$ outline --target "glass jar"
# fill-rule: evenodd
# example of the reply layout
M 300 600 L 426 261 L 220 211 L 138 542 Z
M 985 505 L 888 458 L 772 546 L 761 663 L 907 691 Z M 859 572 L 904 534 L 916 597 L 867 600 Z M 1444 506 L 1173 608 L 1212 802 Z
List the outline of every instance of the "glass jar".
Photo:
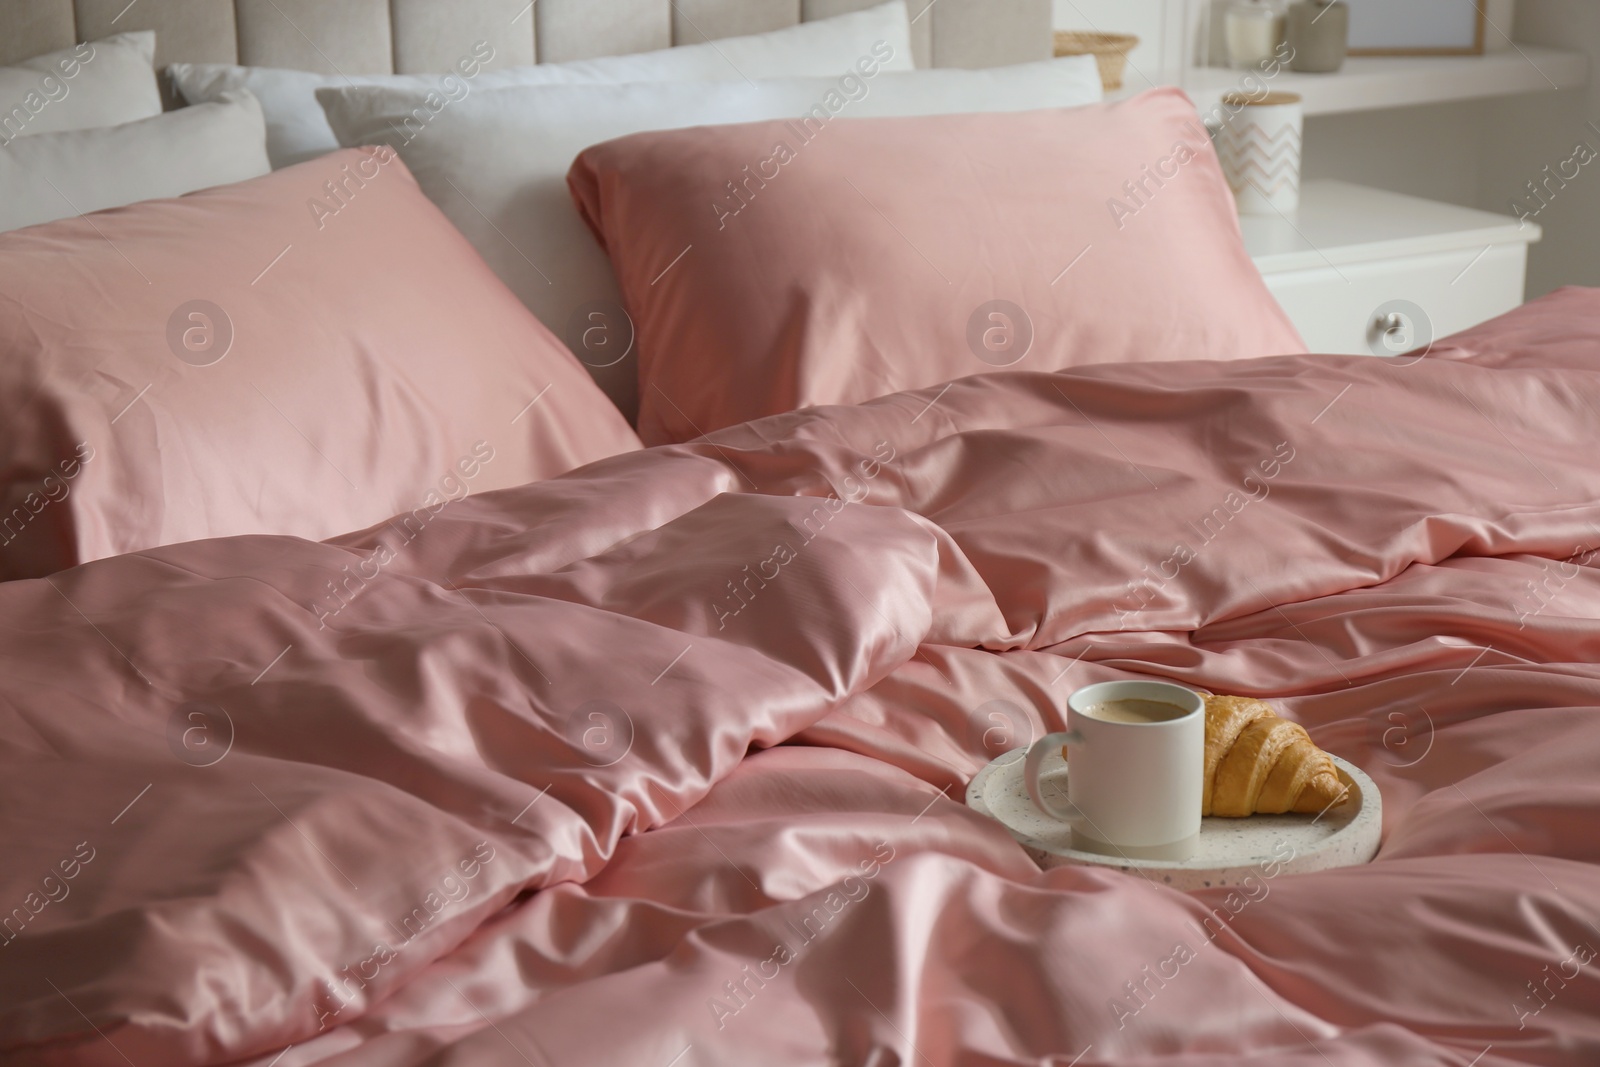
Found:
M 1225 15 L 1225 31 L 1230 63 L 1235 69 L 1257 69 L 1273 58 L 1284 39 L 1285 25 L 1285 11 L 1280 5 L 1262 0 L 1243 0 L 1228 7 Z

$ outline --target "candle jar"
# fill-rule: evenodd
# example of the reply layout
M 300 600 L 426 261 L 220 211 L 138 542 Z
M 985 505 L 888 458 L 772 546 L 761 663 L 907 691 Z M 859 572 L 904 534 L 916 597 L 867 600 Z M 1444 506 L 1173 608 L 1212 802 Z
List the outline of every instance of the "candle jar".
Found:
M 1225 14 L 1226 37 L 1230 62 L 1236 69 L 1257 69 L 1273 58 L 1284 37 L 1284 14 L 1280 8 L 1263 0 L 1244 0 L 1229 7 Z
M 1287 216 L 1298 210 L 1302 154 L 1303 120 L 1302 98 L 1296 93 L 1276 92 L 1261 94 L 1240 92 L 1225 94 L 1221 102 L 1231 116 L 1217 133 L 1216 146 L 1223 173 L 1235 195 L 1240 213 Z

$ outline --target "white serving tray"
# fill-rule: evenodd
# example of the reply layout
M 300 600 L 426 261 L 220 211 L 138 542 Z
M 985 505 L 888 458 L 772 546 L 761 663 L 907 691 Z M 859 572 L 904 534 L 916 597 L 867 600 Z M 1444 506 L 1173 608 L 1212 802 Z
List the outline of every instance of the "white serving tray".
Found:
M 967 805 L 999 821 L 1043 868 L 1071 865 L 1108 866 L 1183 890 L 1239 885 L 1252 876 L 1259 880 L 1285 873 L 1303 873 L 1368 863 L 1378 851 L 1381 831 L 1381 798 L 1375 783 L 1354 765 L 1332 756 L 1349 794 L 1345 800 L 1318 815 L 1255 815 L 1244 818 L 1204 818 L 1195 856 L 1187 860 L 1138 860 L 1073 849 L 1071 828 L 1038 811 L 1025 791 L 1021 775 L 1025 749 L 1016 749 L 997 758 L 980 771 L 967 788 Z M 1058 751 L 1046 756 L 1041 775 L 1043 789 L 1065 795 L 1067 768 Z

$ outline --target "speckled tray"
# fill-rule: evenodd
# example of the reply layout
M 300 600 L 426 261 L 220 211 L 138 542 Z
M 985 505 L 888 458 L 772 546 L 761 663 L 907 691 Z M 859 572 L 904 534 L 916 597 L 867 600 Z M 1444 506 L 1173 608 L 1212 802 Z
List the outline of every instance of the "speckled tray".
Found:
M 1332 757 L 1351 796 L 1319 815 L 1255 815 L 1245 818 L 1203 818 L 1196 856 L 1184 861 L 1136 860 L 1072 849 L 1070 828 L 1038 811 L 1026 793 L 1021 773 L 1026 750 L 1018 749 L 992 760 L 969 784 L 966 797 L 968 806 L 1001 822 L 1043 868 L 1076 864 L 1114 867 L 1183 890 L 1242 884 L 1248 876 L 1262 881 L 1284 873 L 1303 873 L 1368 863 L 1379 849 L 1381 826 L 1381 798 L 1375 783 L 1356 767 L 1336 757 Z M 1060 753 L 1051 753 L 1044 761 L 1040 783 L 1065 795 L 1067 768 Z

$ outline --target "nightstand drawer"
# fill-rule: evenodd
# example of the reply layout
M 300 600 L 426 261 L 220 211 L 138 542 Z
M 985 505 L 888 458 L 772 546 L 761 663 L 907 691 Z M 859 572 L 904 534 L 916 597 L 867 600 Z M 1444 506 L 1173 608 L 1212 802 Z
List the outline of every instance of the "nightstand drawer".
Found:
M 1528 246 L 1542 236 L 1539 226 L 1509 217 L 1336 181 L 1311 181 L 1303 187 L 1298 213 L 1245 216 L 1240 221 L 1245 244 L 1267 284 L 1302 335 L 1310 351 L 1334 354 L 1400 354 L 1417 338 L 1437 340 L 1515 308 L 1523 301 Z M 1377 320 L 1398 312 L 1403 325 L 1387 336 Z
M 1342 354 L 1385 354 L 1379 319 L 1397 310 L 1406 318 L 1407 342 L 1421 343 L 1463 330 L 1519 306 L 1523 301 L 1528 246 L 1521 242 L 1390 259 L 1382 262 L 1353 263 L 1264 274 L 1267 285 L 1297 327 L 1311 352 Z

